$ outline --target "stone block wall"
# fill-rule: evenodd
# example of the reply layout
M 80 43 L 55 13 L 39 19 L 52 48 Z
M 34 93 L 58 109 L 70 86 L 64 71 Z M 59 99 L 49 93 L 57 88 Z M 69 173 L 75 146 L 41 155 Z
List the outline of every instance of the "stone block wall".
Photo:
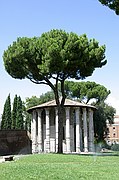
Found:
M 31 152 L 31 144 L 30 135 L 26 132 L 28 131 L 22 130 L 0 130 L 0 155 L 4 155 L 17 154 L 30 154 Z

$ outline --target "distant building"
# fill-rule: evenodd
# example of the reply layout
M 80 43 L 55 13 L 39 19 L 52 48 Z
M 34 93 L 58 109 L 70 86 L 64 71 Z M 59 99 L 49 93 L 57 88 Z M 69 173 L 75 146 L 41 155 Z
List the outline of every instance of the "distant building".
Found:
M 106 141 L 109 145 L 117 143 L 115 144 L 119 144 L 119 115 L 115 115 L 114 119 L 114 123 L 110 125 L 111 124 L 107 123 L 107 130 Z

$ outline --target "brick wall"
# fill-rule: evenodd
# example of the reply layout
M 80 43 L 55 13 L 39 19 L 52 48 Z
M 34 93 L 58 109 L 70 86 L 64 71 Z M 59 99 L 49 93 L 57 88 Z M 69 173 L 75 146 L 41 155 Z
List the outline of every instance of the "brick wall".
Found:
M 29 134 L 28 135 L 27 131 L 23 130 L 0 130 L 0 155 L 17 154 L 30 154 L 31 152 L 31 142 Z

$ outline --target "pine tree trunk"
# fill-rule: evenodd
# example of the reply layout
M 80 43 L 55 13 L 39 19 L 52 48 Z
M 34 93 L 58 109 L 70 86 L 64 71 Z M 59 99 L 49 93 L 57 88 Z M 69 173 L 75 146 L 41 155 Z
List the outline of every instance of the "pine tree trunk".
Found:
M 64 106 L 59 105 L 58 110 L 58 153 L 63 153 L 63 126 L 64 112 Z

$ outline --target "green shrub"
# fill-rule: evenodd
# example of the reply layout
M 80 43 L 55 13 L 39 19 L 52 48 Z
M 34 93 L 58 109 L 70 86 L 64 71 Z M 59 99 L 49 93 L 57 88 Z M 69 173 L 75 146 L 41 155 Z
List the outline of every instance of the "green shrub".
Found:
M 111 148 L 111 146 L 110 145 L 105 142 L 107 141 L 103 141 L 102 145 L 102 149 L 103 148 L 110 150 Z
M 115 151 L 119 151 L 119 144 L 113 144 L 111 148 L 111 150 Z
M 94 143 L 95 145 L 95 150 L 96 152 L 100 152 L 102 148 L 103 149 L 107 149 L 110 150 L 111 148 L 111 146 L 107 144 L 105 140 L 98 142 L 95 141 Z

